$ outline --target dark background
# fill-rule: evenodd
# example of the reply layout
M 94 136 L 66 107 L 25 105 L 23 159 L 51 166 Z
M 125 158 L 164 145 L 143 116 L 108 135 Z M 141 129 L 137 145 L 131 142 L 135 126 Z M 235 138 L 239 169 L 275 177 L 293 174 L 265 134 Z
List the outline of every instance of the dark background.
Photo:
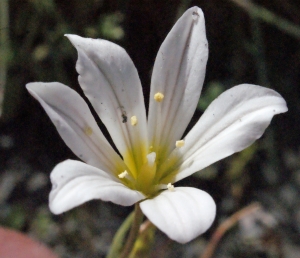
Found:
M 114 234 L 131 209 L 99 201 L 92 201 L 60 216 L 53 216 L 48 209 L 48 195 L 51 188 L 49 174 L 56 164 L 68 158 L 77 159 L 60 138 L 50 120 L 40 106 L 25 90 L 25 83 L 36 81 L 50 82 L 59 81 L 81 92 L 77 80 L 75 65 L 77 53 L 63 34 L 70 33 L 88 37 L 109 39 L 125 48 L 137 67 L 142 82 L 146 103 L 148 101 L 151 70 L 159 47 L 176 20 L 187 8 L 196 5 L 203 9 L 206 20 L 206 28 L 210 51 L 204 88 L 192 125 L 211 101 L 223 91 L 235 85 L 246 82 L 269 87 L 277 91 L 286 99 L 289 109 L 287 113 L 275 117 L 263 137 L 246 150 L 217 163 L 178 184 L 198 187 L 209 192 L 217 202 L 218 211 L 215 223 L 207 233 L 186 245 L 180 245 L 169 240 L 160 232 L 156 233 L 156 241 L 152 249 L 152 257 L 199 257 L 215 229 L 230 215 L 253 202 L 259 202 L 263 208 L 236 224 L 222 239 L 213 257 L 299 257 L 300 243 L 300 173 L 299 150 L 300 136 L 299 132 L 300 32 L 300 2 L 296 0 L 262 0 L 253 2 L 238 0 L 183 1 L 175 0 L 164 1 L 146 0 L 87 0 L 62 1 L 46 0 L 2 0 L 8 3 L 8 10 L 1 6 L 0 15 L 9 14 L 9 21 L 1 23 L 0 69 L 6 76 L 6 81 L 1 77 L 2 116 L 0 122 L 0 225 L 23 231 L 45 243 L 63 257 L 103 257 L 107 251 Z

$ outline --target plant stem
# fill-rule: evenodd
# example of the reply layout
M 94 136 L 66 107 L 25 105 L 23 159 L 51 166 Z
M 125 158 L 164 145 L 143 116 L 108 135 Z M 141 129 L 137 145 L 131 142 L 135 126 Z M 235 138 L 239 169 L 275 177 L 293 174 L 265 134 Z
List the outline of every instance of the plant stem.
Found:
M 245 10 L 250 14 L 255 17 L 261 20 L 274 26 L 290 35 L 299 39 L 300 37 L 300 27 L 289 21 L 285 19 L 280 17 L 274 13 L 265 8 L 260 6 L 253 3 L 249 0 L 230 0 Z
M 106 257 L 107 258 L 113 258 L 118 257 L 119 253 L 122 248 L 123 243 L 127 233 L 131 226 L 134 218 L 134 210 L 133 212 L 129 214 L 118 230 L 114 237 L 108 253 Z
M 138 203 L 135 204 L 134 218 L 129 235 L 128 239 L 126 243 L 122 253 L 121 252 L 120 258 L 127 258 L 131 252 L 135 242 L 137 238 L 139 233 L 139 229 L 143 219 L 143 214 L 140 208 Z

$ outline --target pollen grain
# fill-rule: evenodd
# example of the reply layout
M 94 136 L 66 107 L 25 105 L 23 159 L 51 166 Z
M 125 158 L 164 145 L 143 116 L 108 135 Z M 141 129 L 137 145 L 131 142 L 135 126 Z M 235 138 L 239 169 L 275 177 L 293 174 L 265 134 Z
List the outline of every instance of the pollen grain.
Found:
M 168 183 L 167 188 L 169 191 L 174 191 L 174 185 L 173 185 L 170 183 Z
M 125 169 L 125 171 L 119 174 L 118 177 L 122 179 L 126 177 L 128 174 L 128 173 Z
M 162 102 L 162 101 L 164 98 L 164 94 L 160 92 L 157 92 L 154 96 L 154 100 L 157 102 Z
M 177 148 L 179 148 L 183 147 L 185 143 L 184 140 L 178 140 L 178 142 L 177 140 L 175 144 Z
M 131 119 L 131 124 L 132 126 L 136 126 L 138 122 L 138 120 L 136 116 L 132 116 Z

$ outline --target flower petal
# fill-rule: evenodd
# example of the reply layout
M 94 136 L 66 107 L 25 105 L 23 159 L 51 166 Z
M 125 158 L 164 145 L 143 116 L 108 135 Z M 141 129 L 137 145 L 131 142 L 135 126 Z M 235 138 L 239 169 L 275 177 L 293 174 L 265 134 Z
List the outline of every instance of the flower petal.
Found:
M 79 82 L 85 94 L 90 101 L 100 118 L 107 128 L 116 146 L 122 155 L 126 156 L 128 151 L 131 152 L 129 156 L 136 157 L 135 161 L 130 163 L 143 164 L 142 155 L 146 156 L 147 144 L 147 130 L 146 115 L 141 85 L 136 68 L 125 50 L 119 46 L 106 40 L 83 38 L 76 35 L 66 35 L 78 52 L 78 60 L 76 66 L 77 71 L 79 74 Z M 131 123 L 131 117 L 134 117 L 134 123 Z M 124 159 L 126 164 L 126 157 Z
M 49 202 L 50 210 L 55 214 L 60 214 L 93 199 L 100 199 L 104 201 L 110 201 L 117 204 L 125 206 L 131 205 L 144 198 L 144 197 L 140 192 L 131 190 L 118 181 L 113 177 L 103 171 L 79 161 L 66 160 L 55 167 L 50 176 L 53 187 L 50 193 Z
M 140 203 L 140 206 L 143 212 L 153 224 L 157 226 L 162 231 L 170 238 L 180 243 L 187 243 L 206 231 L 211 225 L 214 220 L 216 212 L 216 206 L 214 201 L 209 194 L 199 189 L 187 187 L 176 187 L 173 191 L 168 190 L 164 191 L 154 198 L 146 200 Z
M 29 83 L 26 86 L 31 95 L 38 100 L 56 127 L 60 135 L 71 150 L 81 159 L 87 163 L 106 171 L 109 171 L 117 175 L 126 168 L 124 163 L 117 153 L 112 148 L 103 135 L 98 126 L 87 105 L 78 93 L 63 84 L 55 82 L 51 83 L 38 83 Z
M 208 45 L 206 37 L 204 16 L 202 10 L 196 6 L 186 11 L 174 26 L 166 38 L 161 47 L 156 58 L 152 76 L 150 97 L 149 118 L 148 126 L 150 145 L 154 147 L 153 151 L 160 146 L 170 146 L 165 155 L 168 155 L 175 146 L 175 142 L 180 139 L 194 113 L 196 107 L 200 96 L 205 75 L 206 64 L 208 56 Z M 153 96 L 159 92 L 165 96 L 162 100 L 156 101 Z
M 287 110 L 286 102 L 278 93 L 270 89 L 254 85 L 244 84 L 232 88 L 226 91 L 213 101 L 207 109 L 194 127 L 188 134 L 185 139 L 185 146 L 179 150 L 184 161 L 180 169 L 182 171 L 177 174 L 176 181 L 186 177 L 197 171 L 202 169 L 219 160 L 244 149 L 250 145 L 256 140 L 261 137 L 274 115 L 288 111 Z

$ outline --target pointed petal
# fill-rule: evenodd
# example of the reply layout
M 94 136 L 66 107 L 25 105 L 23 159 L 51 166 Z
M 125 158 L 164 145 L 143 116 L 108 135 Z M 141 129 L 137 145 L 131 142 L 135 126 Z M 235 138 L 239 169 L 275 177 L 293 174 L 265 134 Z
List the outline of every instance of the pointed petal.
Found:
M 232 88 L 226 91 L 213 101 L 191 131 L 187 135 L 185 141 L 185 146 L 180 150 L 184 161 L 176 178 L 177 181 L 190 175 L 195 172 L 200 170 L 219 160 L 244 149 L 250 145 L 256 140 L 261 137 L 274 115 L 286 112 L 287 108 L 285 100 L 276 92 L 270 89 L 254 85 L 244 84 Z
M 208 45 L 206 37 L 204 16 L 202 10 L 196 6 L 186 11 L 174 26 L 166 38 L 161 47 L 156 58 L 152 76 L 150 97 L 149 118 L 148 126 L 150 145 L 154 147 L 153 151 L 160 146 L 170 146 L 165 156 L 175 147 L 175 142 L 180 139 L 194 113 L 196 107 L 200 96 L 205 75 L 206 64 L 208 56 Z M 155 101 L 153 96 L 158 92 L 162 93 L 165 96 L 161 102 Z
M 157 226 L 162 231 L 170 238 L 180 243 L 187 243 L 206 231 L 211 225 L 214 220 L 216 212 L 216 206 L 214 201 L 209 194 L 199 189 L 187 187 L 177 187 L 170 191 L 168 190 L 164 191 L 154 198 L 146 200 L 140 203 L 140 206 L 143 212 L 153 224 Z
M 78 52 L 78 60 L 76 66 L 77 71 L 79 74 L 79 82 L 85 94 L 90 101 L 100 118 L 107 128 L 117 148 L 124 157 L 129 150 L 130 156 L 136 156 L 136 164 L 142 163 L 141 153 L 145 154 L 147 147 L 147 132 L 146 115 L 141 85 L 136 68 L 125 50 L 119 46 L 105 40 L 84 38 L 74 35 L 66 35 Z M 132 126 L 131 119 L 134 115 L 137 120 Z M 124 159 L 126 163 L 126 157 Z
M 117 204 L 125 206 L 131 205 L 144 198 L 144 197 L 140 192 L 131 190 L 121 183 L 115 178 L 103 171 L 79 161 L 67 160 L 57 165 L 52 172 L 50 177 L 53 186 L 49 198 L 49 202 L 50 210 L 55 214 L 60 214 L 93 199 L 100 199 L 104 201 L 110 201 Z
M 112 148 L 100 130 L 86 103 L 77 92 L 66 86 L 60 83 L 55 82 L 51 83 L 29 83 L 26 86 L 30 94 L 39 101 L 42 106 L 56 127 L 60 135 L 71 150 L 82 160 L 89 164 L 97 167 L 106 171 L 110 171 L 116 175 L 125 169 L 124 162 Z

